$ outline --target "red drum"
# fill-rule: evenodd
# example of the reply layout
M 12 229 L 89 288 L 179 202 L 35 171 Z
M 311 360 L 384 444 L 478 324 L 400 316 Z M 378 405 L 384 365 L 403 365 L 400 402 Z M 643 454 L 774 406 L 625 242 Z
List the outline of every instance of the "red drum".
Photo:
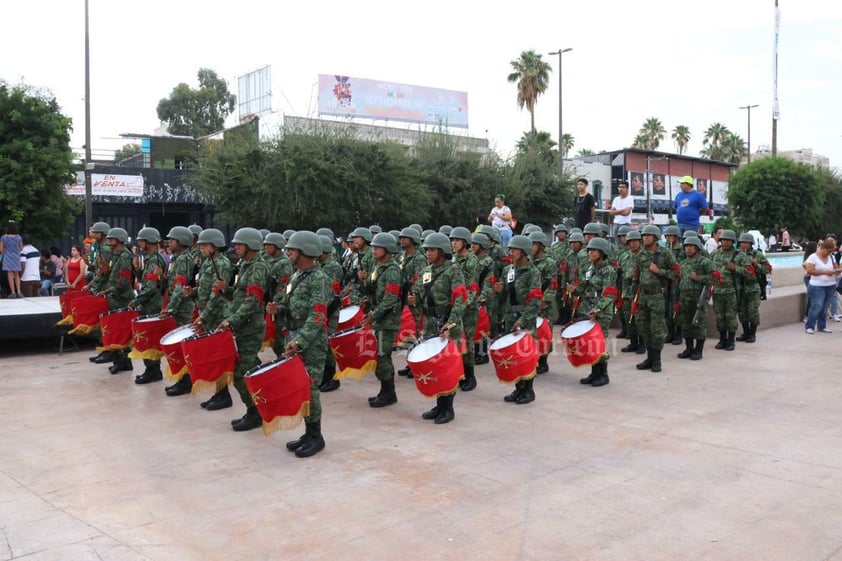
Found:
M 175 319 L 170 316 L 163 319 L 156 314 L 137 318 L 132 321 L 133 343 L 133 348 L 129 355 L 130 358 L 144 359 L 149 360 L 160 360 L 164 353 L 161 348 L 160 342 L 162 337 L 177 327 Z
M 275 344 L 277 335 L 276 331 L 276 326 L 271 314 L 266 313 L 264 318 L 265 322 L 265 326 L 263 340 L 261 346 L 261 351 L 268 348 L 273 348 Z
M 239 358 L 233 332 L 228 330 L 193 335 L 180 342 L 185 362 L 193 384 L 191 394 L 201 390 L 210 390 L 215 393 L 228 385 L 232 380 L 236 363 Z
M 351 305 L 351 299 L 350 295 L 347 295 L 341 300 L 340 305 L 342 307 L 346 307 Z
M 491 326 L 489 315 L 485 306 L 480 306 L 478 316 L 476 330 L 473 338 L 473 342 L 479 342 L 489 335 Z
M 357 305 L 352 305 L 340 309 L 337 328 L 337 331 L 343 331 L 352 328 L 357 327 L 360 323 L 365 315 L 363 309 Z
M 408 306 L 404 306 L 401 315 L 401 321 L 399 331 L 393 345 L 399 345 L 408 341 L 413 341 L 416 339 L 417 335 L 415 320 Z
M 99 328 L 99 322 L 100 314 L 107 312 L 109 308 L 107 298 L 100 296 L 86 294 L 72 300 L 71 307 L 74 327 L 68 334 L 87 335 Z
M 72 290 L 74 291 L 65 292 L 59 296 L 60 307 L 62 315 L 62 319 L 56 323 L 56 326 L 69 325 L 73 325 L 72 310 L 72 301 L 79 297 L 87 295 L 87 293 L 80 290 Z
M 494 341 L 489 347 L 489 355 L 494 365 L 497 376 L 501 382 L 510 384 L 535 377 L 538 360 L 538 352 L 535 341 L 528 331 L 523 330 L 518 332 L 504 335 Z
M 177 328 L 165 334 L 160 341 L 160 346 L 167 360 L 167 367 L 166 374 L 167 378 L 178 381 L 188 372 L 181 345 L 182 341 L 198 333 L 193 326 L 189 324 Z
M 546 356 L 552 349 L 552 345 L 553 333 L 549 321 L 540 316 L 537 319 L 537 329 L 536 329 L 538 344 L 538 352 L 539 356 Z
M 367 372 L 375 372 L 377 363 L 378 344 L 374 330 L 370 326 L 358 327 L 337 332 L 329 337 L 328 341 L 335 358 L 339 371 L 334 375 L 334 379 L 340 379 L 346 377 L 357 379 L 363 378 Z
M 589 366 L 598 362 L 606 353 L 606 342 L 601 328 L 598 323 L 591 320 L 583 320 L 570 325 L 562 331 L 561 336 L 568 360 L 574 366 Z
M 462 356 L 453 340 L 436 336 L 420 343 L 411 349 L 407 356 L 407 362 L 413 374 L 417 389 L 425 396 L 431 398 L 453 394 L 458 388 L 458 381 L 464 377 Z
M 139 316 L 137 310 L 129 308 L 122 308 L 117 310 L 106 312 L 100 315 L 100 322 L 103 346 L 97 348 L 97 352 L 110 351 L 119 351 L 127 349 L 131 346 L 133 337 L 132 332 L 132 321 Z
M 244 381 L 263 420 L 263 431 L 266 436 L 280 429 L 291 429 L 301 424 L 302 420 L 310 415 L 311 380 L 299 355 L 289 358 L 283 358 L 255 367 L 244 374 Z

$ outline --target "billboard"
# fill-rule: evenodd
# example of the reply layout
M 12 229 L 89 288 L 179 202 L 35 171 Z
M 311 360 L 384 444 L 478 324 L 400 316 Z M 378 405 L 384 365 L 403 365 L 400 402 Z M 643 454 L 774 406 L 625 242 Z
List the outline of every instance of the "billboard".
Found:
M 271 66 L 264 67 L 239 77 L 238 82 L 238 97 L 237 97 L 239 117 L 241 120 L 246 117 L 252 115 L 263 115 L 267 113 L 271 113 L 272 108 L 271 85 Z
M 327 75 L 319 74 L 319 115 L 402 121 L 435 125 L 440 123 L 449 127 L 468 128 L 467 93 L 456 91 L 372 80 L 336 75 Z
M 142 175 L 121 175 L 91 174 L 92 186 L 92 196 L 106 196 L 139 197 L 143 197 L 144 179 Z M 84 172 L 77 172 L 76 177 L 76 183 L 73 185 L 65 185 L 65 193 L 72 196 L 85 196 L 85 181 Z

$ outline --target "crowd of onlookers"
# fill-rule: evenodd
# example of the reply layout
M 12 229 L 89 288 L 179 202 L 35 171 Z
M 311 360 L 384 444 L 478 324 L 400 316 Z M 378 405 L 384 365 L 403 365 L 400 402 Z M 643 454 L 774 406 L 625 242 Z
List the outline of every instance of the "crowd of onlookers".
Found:
M 842 321 L 839 311 L 839 296 L 842 292 L 842 253 L 837 234 L 828 233 L 824 238 L 817 241 L 807 241 L 804 246 L 804 259 L 802 263 L 805 272 L 804 279 L 807 290 L 806 316 L 804 320 L 806 333 L 812 334 L 817 331 L 827 333 L 832 332 L 827 326 L 827 319 L 837 322 Z

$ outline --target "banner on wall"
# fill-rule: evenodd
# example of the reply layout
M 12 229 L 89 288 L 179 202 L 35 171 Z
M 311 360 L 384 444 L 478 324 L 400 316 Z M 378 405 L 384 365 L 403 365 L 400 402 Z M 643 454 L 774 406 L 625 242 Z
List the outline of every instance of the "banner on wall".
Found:
M 123 175 L 91 174 L 92 186 L 92 196 L 99 196 L 142 197 L 143 195 L 144 179 L 142 175 Z M 68 195 L 85 197 L 85 180 L 83 172 L 77 172 L 75 184 L 65 186 L 65 190 Z

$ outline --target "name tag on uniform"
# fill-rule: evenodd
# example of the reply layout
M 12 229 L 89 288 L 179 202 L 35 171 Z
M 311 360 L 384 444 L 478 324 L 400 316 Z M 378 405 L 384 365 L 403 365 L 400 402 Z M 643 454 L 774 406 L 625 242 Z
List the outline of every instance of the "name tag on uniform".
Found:
M 290 282 L 288 282 L 285 289 L 286 290 L 286 294 L 289 295 L 291 293 L 292 289 L 292 283 Z
M 425 284 L 430 283 L 432 280 L 432 273 L 428 271 L 423 274 L 422 281 Z
M 586 272 L 585 278 L 589 281 L 593 273 L 593 269 L 591 266 Z
M 377 277 L 377 271 L 374 271 L 371 275 L 370 277 L 372 282 L 375 282 Z
M 514 267 L 511 267 L 508 272 L 507 277 L 507 282 L 510 283 L 514 282 L 515 278 L 515 271 Z

